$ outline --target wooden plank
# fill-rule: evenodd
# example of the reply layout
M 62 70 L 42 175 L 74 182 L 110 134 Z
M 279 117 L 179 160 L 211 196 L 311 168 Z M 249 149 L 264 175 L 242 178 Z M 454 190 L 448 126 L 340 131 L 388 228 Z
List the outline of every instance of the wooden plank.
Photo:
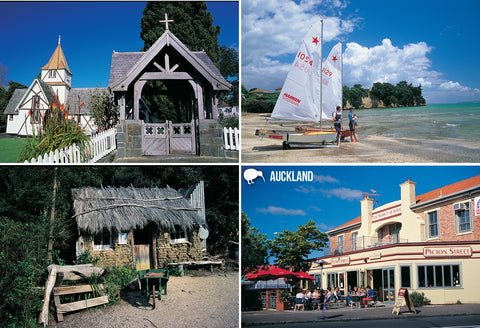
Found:
M 91 285 L 80 285 L 78 286 L 69 286 L 55 287 L 53 291 L 54 295 L 59 295 L 57 296 L 63 295 L 92 292 L 93 291 Z M 105 289 L 103 284 L 98 284 L 98 290 L 103 290 Z
M 41 324 L 48 325 L 48 309 L 50 300 L 50 296 L 56 280 L 57 274 L 57 268 L 53 267 L 49 274 L 48 280 L 47 280 L 45 288 L 44 301 L 41 313 L 39 317 L 38 323 Z
M 99 297 L 98 297 L 86 300 L 74 302 L 66 304 L 62 304 L 57 307 L 57 311 L 61 313 L 65 313 L 79 310 L 97 306 L 100 305 L 109 303 L 108 302 L 108 297 L 106 296 L 101 296 Z

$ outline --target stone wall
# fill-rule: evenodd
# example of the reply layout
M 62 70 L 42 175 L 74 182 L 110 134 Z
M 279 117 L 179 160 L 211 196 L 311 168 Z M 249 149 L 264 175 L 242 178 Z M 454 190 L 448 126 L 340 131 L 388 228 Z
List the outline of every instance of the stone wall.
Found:
M 170 263 L 190 261 L 197 261 L 202 259 L 201 244 L 200 239 L 198 235 L 198 231 L 188 233 L 188 241 L 175 243 L 170 243 L 169 232 L 160 232 L 159 236 L 157 239 L 157 263 L 160 268 L 164 267 L 166 262 Z
M 142 156 L 142 126 L 141 121 L 121 121 L 117 127 L 117 154 L 118 158 L 133 157 L 138 157 Z
M 127 235 L 127 244 L 121 245 L 118 244 L 118 234 L 112 232 L 112 245 L 111 249 L 105 250 L 93 250 L 93 242 L 92 235 L 84 236 L 84 249 L 89 251 L 92 256 L 100 258 L 100 260 L 97 266 L 104 267 L 121 267 L 129 263 L 133 260 L 132 246 L 133 242 L 133 235 L 131 231 Z
M 223 130 L 223 127 L 215 120 L 201 120 L 199 124 L 199 155 L 204 156 L 225 157 Z

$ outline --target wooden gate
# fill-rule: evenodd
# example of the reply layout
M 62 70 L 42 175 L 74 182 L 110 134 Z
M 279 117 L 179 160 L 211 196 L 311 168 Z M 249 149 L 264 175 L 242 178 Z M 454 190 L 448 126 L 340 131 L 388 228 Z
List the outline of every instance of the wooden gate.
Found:
M 151 268 L 150 263 L 150 245 L 134 245 L 133 248 L 134 255 L 134 259 L 136 264 L 136 270 L 139 271 L 149 269 Z
M 144 123 L 142 127 L 142 150 L 144 155 L 159 155 L 182 154 L 196 154 L 196 148 L 195 121 L 192 120 L 190 123 L 182 123 L 174 124 L 170 121 L 166 121 L 165 123 Z

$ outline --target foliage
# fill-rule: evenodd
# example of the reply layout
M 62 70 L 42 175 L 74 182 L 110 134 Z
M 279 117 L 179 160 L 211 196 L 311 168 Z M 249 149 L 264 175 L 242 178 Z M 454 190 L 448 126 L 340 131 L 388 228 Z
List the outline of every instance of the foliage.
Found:
M 134 264 L 132 259 L 130 263 L 126 264 L 122 267 L 115 267 L 109 268 L 110 272 L 109 276 L 105 278 L 105 282 L 104 283 L 110 304 L 115 304 L 120 297 L 120 291 L 124 288 L 134 280 L 137 276 L 137 272 Z
M 156 1 L 154 2 L 148 2 L 143 12 L 143 16 L 140 23 L 141 29 L 140 36 L 144 43 L 143 51 L 148 50 L 160 37 L 165 31 L 165 24 L 158 21 L 165 19 L 165 13 L 167 13 L 169 19 L 173 19 L 174 23 L 169 23 L 169 30 L 183 43 L 192 51 L 205 51 L 214 63 L 218 63 L 220 58 L 220 50 L 218 44 L 218 36 L 220 32 L 220 26 L 213 26 L 213 17 L 211 13 L 207 11 L 207 5 L 202 2 L 193 1 L 173 2 Z
M 0 220 L 0 289 L 2 293 L 0 300 L 0 322 L 7 327 L 17 327 L 21 326 L 30 327 L 35 327 L 37 317 L 42 305 L 42 291 L 33 289 L 33 287 L 41 285 L 44 278 L 44 269 L 46 265 L 46 253 L 45 240 L 47 232 L 47 225 L 44 217 L 37 218 L 36 224 L 26 224 L 3 217 Z
M 264 234 L 261 234 L 258 229 L 254 227 L 250 227 L 250 220 L 243 211 L 241 214 L 241 222 L 242 232 L 241 236 L 242 254 L 242 272 L 245 272 L 249 269 L 260 266 L 268 264 L 268 247 L 266 239 L 268 235 Z
M 411 299 L 414 306 L 415 307 L 420 307 L 425 305 L 429 305 L 431 302 L 425 295 L 424 293 L 413 292 L 409 294 Z
M 112 95 L 111 95 L 104 90 L 100 90 L 96 87 L 94 91 L 91 92 L 90 101 L 89 108 L 90 106 L 90 111 L 95 123 L 98 127 L 102 127 L 106 130 L 116 126 L 119 120 L 119 110 L 117 105 L 116 105 Z
M 100 260 L 100 258 L 98 257 L 94 257 L 93 254 L 92 256 L 88 250 L 86 250 L 82 253 L 81 253 L 73 263 L 76 265 L 85 264 L 91 264 L 95 266 Z
M 239 89 L 238 91 L 239 81 L 238 77 L 239 73 L 239 66 L 238 51 L 233 48 L 229 48 L 225 46 L 220 46 L 220 53 L 219 70 L 222 75 L 229 80 L 232 85 L 229 92 L 222 98 L 220 100 L 226 101 L 229 106 L 239 106 Z
M 420 84 L 418 87 L 413 87 L 411 83 L 409 84 L 405 81 L 399 81 L 396 86 L 389 83 L 382 83 L 376 82 L 371 89 L 370 94 L 372 101 L 382 101 L 384 106 L 388 107 L 405 106 L 423 106 L 426 102 L 422 95 L 422 88 Z
M 63 104 L 58 103 L 57 96 L 43 117 L 42 123 L 37 136 L 35 133 L 25 141 L 25 145 L 16 161 L 22 162 L 36 158 L 57 149 L 61 149 L 74 144 L 80 147 L 87 147 L 88 138 L 83 129 L 74 121 L 68 119 L 68 113 L 65 109 Z M 30 110 L 29 115 L 33 117 L 34 114 Z M 32 131 L 34 129 L 32 124 Z
M 238 116 L 224 116 L 223 112 L 219 112 L 219 116 L 218 121 L 223 127 L 239 128 L 239 120 Z
M 51 251 L 52 257 L 52 263 L 50 264 L 56 264 L 62 266 L 66 265 L 66 261 L 65 260 L 61 258 L 60 251 L 61 250 L 53 250 Z
M 308 271 L 310 264 L 308 260 L 308 257 L 311 251 L 320 251 L 327 245 L 328 239 L 328 235 L 318 230 L 313 220 L 309 220 L 304 226 L 299 225 L 296 232 L 285 230 L 277 235 L 273 241 L 269 239 L 268 244 L 270 249 L 271 255 L 276 258 L 275 263 L 284 268 L 289 266 L 294 268 L 294 271 Z
M 22 88 L 26 89 L 28 87 L 24 85 L 17 82 L 12 81 L 8 81 L 8 87 L 9 88 L 5 89 L 1 82 L 0 85 L 0 132 L 5 132 L 6 130 L 7 119 L 7 115 L 4 114 L 4 110 L 5 110 L 8 104 L 10 99 L 17 88 Z M 1 67 L 1 62 L 0 65 Z
M 274 107 L 275 103 L 268 102 L 260 100 L 254 100 L 246 101 L 246 99 L 245 98 L 242 102 L 242 110 L 243 112 L 254 113 L 269 113 L 273 112 Z
M 287 302 L 289 299 L 290 294 L 288 290 L 282 290 L 280 293 L 280 301 L 285 302 Z

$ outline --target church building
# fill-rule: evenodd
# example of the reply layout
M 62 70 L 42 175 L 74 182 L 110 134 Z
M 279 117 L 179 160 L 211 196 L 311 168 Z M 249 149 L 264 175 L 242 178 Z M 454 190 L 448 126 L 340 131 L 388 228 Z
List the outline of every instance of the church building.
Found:
M 78 120 L 79 124 L 84 128 L 88 135 L 96 128 L 90 115 L 89 106 L 91 93 L 96 89 L 92 88 L 72 88 L 72 73 L 69 68 L 66 58 L 62 49 L 59 36 L 58 44 L 48 62 L 41 69 L 40 77 L 36 78 L 27 89 L 16 89 L 13 94 L 4 112 L 7 116 L 7 133 L 25 136 L 33 133 L 37 133 L 41 126 L 43 117 L 54 101 L 57 97 L 59 103 L 64 105 L 70 119 Z

